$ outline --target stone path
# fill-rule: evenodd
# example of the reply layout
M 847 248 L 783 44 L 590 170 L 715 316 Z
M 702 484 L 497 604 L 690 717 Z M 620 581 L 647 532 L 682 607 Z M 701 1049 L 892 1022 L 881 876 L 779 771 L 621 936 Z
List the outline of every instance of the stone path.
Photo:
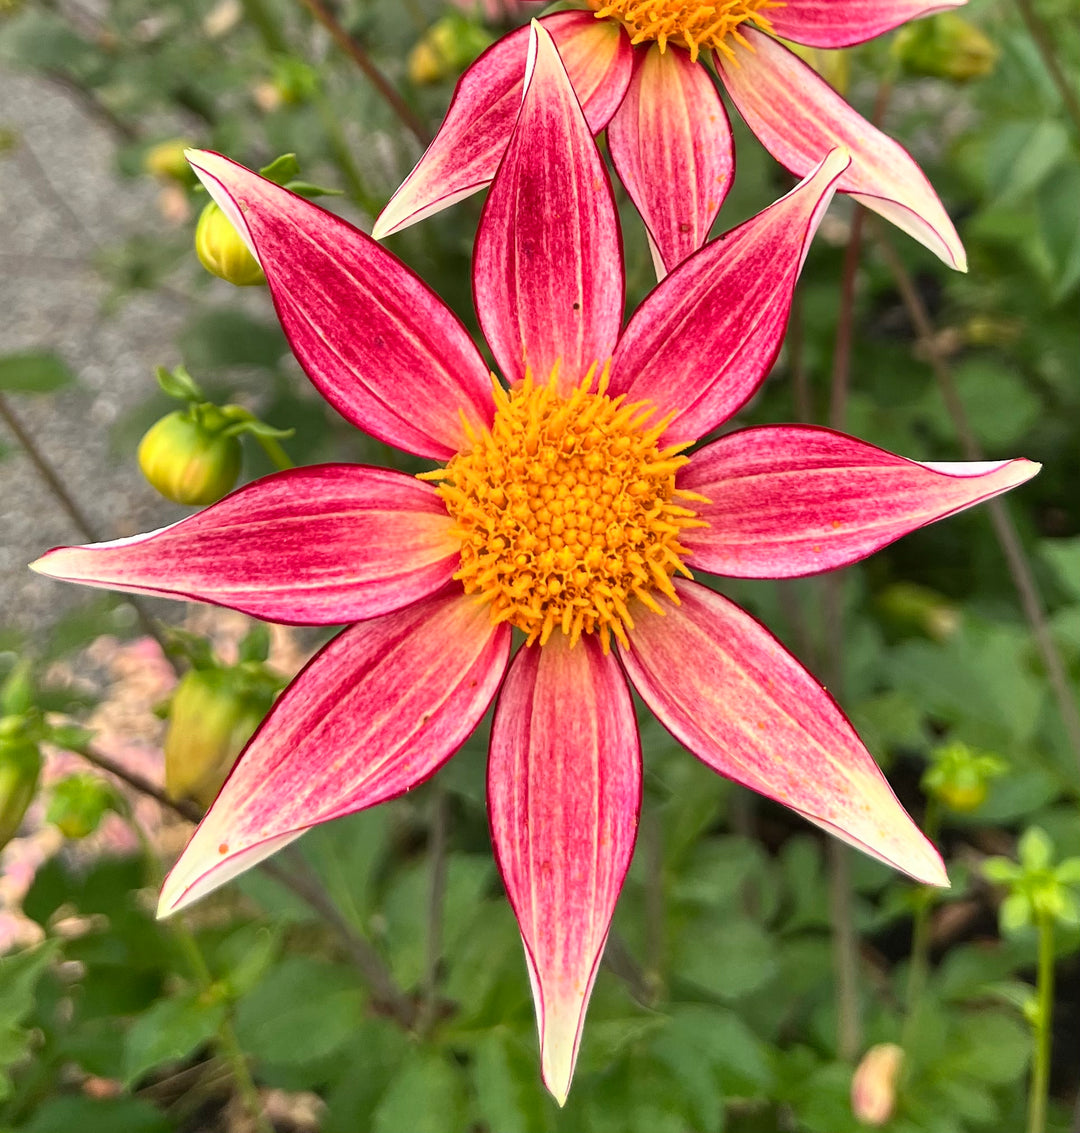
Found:
M 185 315 L 183 300 L 158 292 L 134 293 L 108 314 L 102 308 L 110 287 L 92 267 L 96 250 L 160 225 L 155 188 L 148 180 L 124 180 L 114 171 L 114 138 L 67 93 L 36 77 L 0 69 L 0 129 L 15 133 L 16 146 L 0 155 L 0 354 L 45 348 L 61 354 L 78 378 L 79 385 L 49 396 L 10 395 L 8 402 L 104 539 L 164 525 L 182 514 L 145 484 L 130 453 L 115 453 L 110 446 L 109 426 L 153 389 L 153 366 L 179 362 L 173 341 Z M 56 503 L 2 421 L 0 443 L 11 451 L 0 463 L 0 629 L 35 630 L 85 600 L 87 592 L 37 577 L 25 565 L 51 545 L 84 540 Z

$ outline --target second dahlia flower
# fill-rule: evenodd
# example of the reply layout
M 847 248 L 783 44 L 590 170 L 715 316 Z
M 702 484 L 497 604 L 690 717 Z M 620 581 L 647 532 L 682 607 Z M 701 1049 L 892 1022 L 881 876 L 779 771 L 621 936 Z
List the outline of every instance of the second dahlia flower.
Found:
M 952 267 L 966 271 L 966 253 L 935 191 L 908 152 L 866 120 L 776 37 L 815 47 L 840 48 L 864 42 L 919 16 L 962 5 L 964 0 L 587 0 L 580 8 L 544 16 L 540 21 L 555 40 L 593 133 L 606 129 L 613 165 L 645 222 L 658 275 L 668 272 L 704 243 L 733 179 L 734 161 L 731 127 L 711 74 L 714 70 L 742 117 L 772 155 L 798 177 L 807 175 L 829 149 L 842 145 L 853 158 L 836 185 L 916 238 Z M 381 239 L 487 186 L 497 170 L 518 112 L 529 30 L 523 27 L 503 37 L 463 74 L 438 135 L 376 222 L 372 235 Z
M 441 466 L 419 478 L 383 468 L 337 464 L 297 469 L 262 478 L 170 528 L 110 543 L 52 550 L 34 565 L 43 574 L 96 586 L 219 603 L 271 621 L 350 625 L 319 652 L 276 702 L 164 884 L 162 913 L 188 905 L 318 824 L 392 798 L 426 780 L 458 749 L 495 702 L 487 780 L 492 844 L 522 937 L 535 1000 L 544 1081 L 561 1104 L 569 1090 L 586 1008 L 636 837 L 643 774 L 631 685 L 675 737 L 714 770 L 779 801 L 831 832 L 926 883 L 946 882 L 941 858 L 907 816 L 842 712 L 814 678 L 755 620 L 691 573 L 777 578 L 807 574 L 854 562 L 905 533 L 1027 480 L 1038 468 L 1024 459 L 980 465 L 921 465 L 820 427 L 761 427 L 733 432 L 688 454 L 690 444 L 728 419 L 760 385 L 778 351 L 795 283 L 811 236 L 850 160 L 834 151 L 791 194 L 693 256 L 655 289 L 624 327 L 619 227 L 607 173 L 550 35 L 537 25 L 523 103 L 483 214 L 472 271 L 477 314 L 505 383 L 494 378 L 460 321 L 417 277 L 371 239 L 332 214 L 214 153 L 191 155 L 200 178 L 251 243 L 296 356 L 320 392 L 357 427 Z

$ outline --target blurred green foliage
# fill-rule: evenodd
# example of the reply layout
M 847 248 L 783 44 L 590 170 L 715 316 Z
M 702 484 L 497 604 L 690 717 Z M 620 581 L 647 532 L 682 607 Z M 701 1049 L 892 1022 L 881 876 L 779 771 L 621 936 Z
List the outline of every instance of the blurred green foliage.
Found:
M 260 1087 L 317 1096 L 315 1125 L 283 1116 L 277 1128 L 380 1133 L 854 1133 L 850 1061 L 839 1052 L 828 877 L 822 837 L 772 805 L 715 778 L 643 717 L 647 801 L 640 842 L 593 998 L 573 1092 L 561 1112 L 540 1086 L 530 993 L 519 940 L 489 852 L 483 798 L 485 736 L 475 736 L 438 779 L 403 800 L 308 833 L 283 868 L 327 895 L 341 923 L 330 923 L 273 872 L 254 870 L 186 918 L 208 970 L 194 970 L 175 927 L 152 919 L 156 866 L 144 857 L 88 859 L 64 852 L 41 866 L 23 905 L 45 940 L 0 959 L 0 1128 L 42 1132 L 175 1133 L 238 1128 L 221 1034 L 230 1026 Z M 1038 825 L 1066 859 L 1080 853 L 1080 770 L 987 517 L 977 509 L 915 534 L 847 572 L 841 700 L 906 804 L 923 813 L 922 777 L 945 744 L 998 760 L 978 805 L 945 812 L 939 837 L 954 885 L 930 912 L 930 971 L 914 1022 L 904 1031 L 916 889 L 872 860 L 851 860 L 862 1046 L 909 1038 L 891 1133 L 1012 1133 L 1022 1127 L 1031 1037 L 1023 1012 L 1035 964 L 1034 936 L 998 932 L 999 893 L 978 866 Z M 969 275 L 954 275 L 898 233 L 870 225 L 857 289 L 850 432 L 919 460 L 959 459 L 957 433 L 878 240 L 887 239 L 913 277 L 978 439 L 990 458 L 1027 454 L 1045 469 L 1007 504 L 1023 535 L 1074 690 L 1080 682 L 1080 373 L 1076 315 L 1080 278 L 1080 134 L 1011 0 L 975 0 L 964 13 L 997 50 L 993 72 L 959 87 L 935 78 L 899 78 L 887 125 L 917 156 L 957 221 L 972 261 Z M 409 169 L 419 150 L 369 84 L 295 3 L 121 0 L 92 10 L 60 0 L 0 1 L 0 59 L 78 89 L 113 126 L 122 174 L 145 177 L 149 153 L 175 136 L 255 165 L 295 151 L 305 172 L 346 192 L 329 206 L 365 226 Z M 182 284 L 196 296 L 179 354 L 213 400 L 254 393 L 260 417 L 294 428 L 293 459 L 415 463 L 342 425 L 305 386 L 270 310 L 201 273 L 191 249 L 193 222 L 176 230 L 148 219 L 144 232 L 99 256 L 117 305 L 136 289 Z M 809 255 L 784 355 L 743 422 L 825 418 L 851 204 L 839 201 Z M 436 125 L 454 79 L 410 85 L 408 55 L 447 14 L 435 0 L 344 0 L 335 10 L 425 124 Z M 387 241 L 474 327 L 468 267 L 479 197 Z M 726 586 L 809 664 L 820 667 L 828 634 L 819 580 Z M 1065 1130 L 1077 1088 L 1080 929 L 1064 924 L 1056 937 L 1059 972 L 1051 1129 Z M 14 651 L 54 661 L 102 632 L 134 633 L 135 623 L 113 599 L 89 599 L 84 611 L 33 644 L 4 639 L 0 678 L 14 666 Z M 737 122 L 739 171 L 718 227 L 729 228 L 788 189 L 792 183 Z M 0 358 L 0 393 L 51 396 L 75 379 L 61 359 L 45 351 Z M 895 62 L 888 37 L 849 52 L 849 99 L 866 113 Z M 1074 0 L 1038 0 L 1064 75 L 1080 75 L 1080 27 Z M 430 832 L 439 807 L 451 819 L 437 963 L 432 969 Z M 620 192 L 631 307 L 654 283 L 641 225 Z M 365 940 L 417 1014 L 405 1027 L 374 991 L 349 935 Z M 116 427 L 116 446 L 132 460 L 137 437 L 170 406 L 147 379 L 147 400 Z M 37 692 L 42 710 L 80 706 L 45 689 Z M 253 448 L 245 476 L 271 470 Z M 196 216 L 206 197 L 180 180 Z M 168 180 L 160 153 L 148 167 Z

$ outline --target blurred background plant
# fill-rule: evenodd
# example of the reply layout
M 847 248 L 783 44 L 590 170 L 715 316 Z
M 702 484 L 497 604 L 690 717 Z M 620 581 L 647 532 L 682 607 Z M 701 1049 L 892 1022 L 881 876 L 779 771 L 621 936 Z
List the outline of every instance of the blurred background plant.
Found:
M 50 542 L 115 538 L 164 523 L 273 468 L 331 458 L 414 466 L 326 412 L 288 355 L 264 290 L 249 263 L 181 160 L 187 143 L 221 150 L 311 195 L 340 190 L 323 203 L 367 228 L 442 117 L 458 73 L 531 4 L 442 5 L 432 0 L 0 0 L 0 296 L 0 444 L 6 553 L 0 668 L 0 1129 L 124 1133 L 265 1130 L 518 1133 L 855 1133 L 1002 1133 L 1080 1130 L 1080 954 L 1076 863 L 1080 848 L 1080 342 L 1080 24 L 1075 0 L 980 0 L 854 50 L 810 53 L 810 62 L 914 151 L 956 219 L 972 262 L 964 277 L 838 200 L 810 252 L 784 354 L 744 421 L 824 421 L 921 460 L 1029 455 L 1044 473 L 1006 503 L 916 533 L 833 582 L 733 583 L 728 587 L 836 690 L 902 798 L 944 850 L 954 887 L 945 893 L 917 888 L 695 765 L 646 717 L 646 802 L 637 852 L 598 981 L 573 1094 L 560 1112 L 539 1086 L 528 982 L 486 839 L 482 735 L 429 785 L 392 804 L 321 829 L 173 923 L 151 916 L 163 861 L 176 853 L 240 746 L 319 638 L 225 613 L 74 593 L 21 571 Z M 388 241 L 474 327 L 467 268 L 480 199 L 469 200 Z M 729 228 L 792 184 L 739 126 L 739 171 L 719 224 Z M 641 226 L 620 193 L 632 304 L 654 278 Z

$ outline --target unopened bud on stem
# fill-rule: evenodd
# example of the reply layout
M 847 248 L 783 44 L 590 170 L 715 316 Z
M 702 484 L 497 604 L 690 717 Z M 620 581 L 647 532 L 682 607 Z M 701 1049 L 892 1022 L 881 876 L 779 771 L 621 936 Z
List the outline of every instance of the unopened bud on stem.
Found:
M 237 286 L 247 286 L 260 285 L 266 282 L 261 268 L 235 228 L 216 203 L 211 201 L 204 208 L 197 225 L 195 236 L 195 248 L 200 262 L 211 273 Z

